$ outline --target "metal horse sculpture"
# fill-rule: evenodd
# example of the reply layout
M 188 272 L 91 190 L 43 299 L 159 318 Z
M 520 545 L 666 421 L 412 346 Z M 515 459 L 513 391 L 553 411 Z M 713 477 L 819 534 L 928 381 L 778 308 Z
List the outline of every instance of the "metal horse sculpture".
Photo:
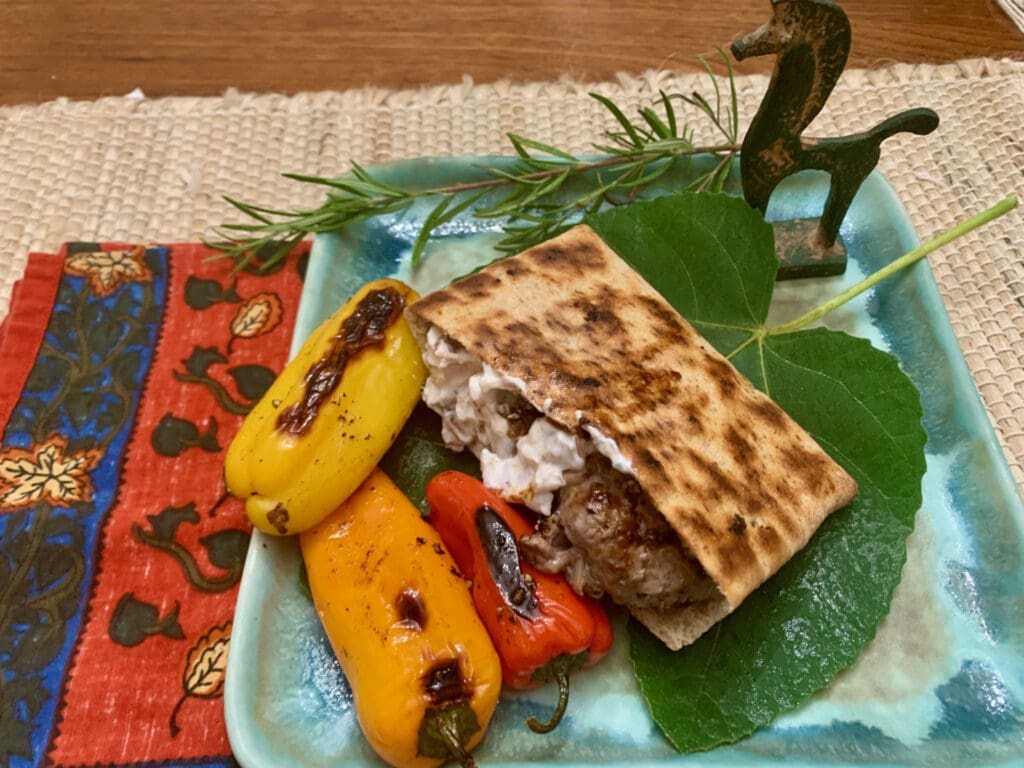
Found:
M 772 20 L 748 36 L 735 41 L 730 48 L 736 60 L 770 54 L 777 56 L 769 87 L 742 143 L 741 170 L 744 195 L 750 205 L 765 213 L 772 192 L 783 179 L 800 170 L 811 169 L 829 172 L 831 178 L 830 191 L 820 219 L 814 226 L 806 224 L 800 228 L 777 228 L 777 239 L 792 241 L 779 250 L 802 249 L 801 255 L 785 254 L 779 277 L 841 273 L 845 267 L 845 252 L 838 240 L 839 228 L 859 188 L 879 161 L 881 142 L 896 133 L 907 131 L 924 136 L 938 127 L 938 117 L 931 109 L 912 109 L 893 116 L 864 132 L 838 138 L 811 138 L 801 135 L 819 113 L 843 71 L 851 44 L 850 24 L 843 10 L 828 0 L 772 0 Z M 787 257 L 803 264 L 785 273 Z

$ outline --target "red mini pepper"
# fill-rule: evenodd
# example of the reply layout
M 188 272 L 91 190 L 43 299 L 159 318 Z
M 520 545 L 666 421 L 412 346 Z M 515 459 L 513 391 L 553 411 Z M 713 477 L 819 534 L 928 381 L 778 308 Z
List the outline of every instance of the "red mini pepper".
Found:
M 595 664 L 610 648 L 613 636 L 608 616 L 598 601 L 577 594 L 562 576 L 540 572 L 522 559 L 517 541 L 532 531 L 530 524 L 515 509 L 473 477 L 453 470 L 437 474 L 427 483 L 426 498 L 430 507 L 430 520 L 464 576 L 471 581 L 471 591 L 475 607 L 489 633 L 500 657 L 504 682 L 512 688 L 532 688 L 554 679 L 559 687 L 559 702 L 550 720 L 542 723 L 531 717 L 527 724 L 536 732 L 548 732 L 559 724 L 568 703 L 568 673 Z

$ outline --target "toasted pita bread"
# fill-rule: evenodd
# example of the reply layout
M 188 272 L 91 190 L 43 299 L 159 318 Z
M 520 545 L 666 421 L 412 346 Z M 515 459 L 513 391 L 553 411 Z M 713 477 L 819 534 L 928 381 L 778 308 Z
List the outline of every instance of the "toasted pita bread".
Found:
M 525 382 L 525 399 L 549 418 L 571 430 L 595 429 L 615 444 L 648 497 L 717 586 L 722 599 L 663 612 L 636 610 L 634 614 L 672 648 L 688 643 L 732 610 L 802 548 L 828 514 L 852 500 L 857 484 L 790 416 L 746 379 L 656 292 L 588 227 L 579 225 L 560 237 L 503 260 L 420 299 L 407 310 L 414 331 L 422 340 L 432 324 L 498 372 Z

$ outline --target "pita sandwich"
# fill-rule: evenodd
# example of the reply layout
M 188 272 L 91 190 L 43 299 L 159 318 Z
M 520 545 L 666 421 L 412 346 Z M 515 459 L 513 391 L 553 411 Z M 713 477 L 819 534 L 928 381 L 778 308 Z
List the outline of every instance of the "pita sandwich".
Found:
M 484 482 L 512 501 L 527 504 L 538 512 L 537 532 L 521 541 L 525 556 L 541 569 L 564 573 L 578 591 L 620 602 L 671 649 L 689 644 L 736 607 L 802 548 L 827 516 L 853 499 L 857 484 L 791 417 L 747 380 L 591 229 L 581 225 L 554 239 L 496 263 L 416 301 L 406 311 L 430 371 L 423 400 L 443 417 L 444 439 L 452 448 L 472 450 L 480 459 Z

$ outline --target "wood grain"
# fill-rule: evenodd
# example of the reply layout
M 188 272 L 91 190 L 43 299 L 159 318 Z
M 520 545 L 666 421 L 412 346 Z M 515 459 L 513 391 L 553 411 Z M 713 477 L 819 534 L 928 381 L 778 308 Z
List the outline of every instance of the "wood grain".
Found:
M 0 5 L 0 104 L 36 103 L 59 97 L 87 99 L 126 93 L 139 86 L 148 96 L 221 94 L 228 86 L 247 91 L 339 90 L 370 85 L 389 89 L 458 82 L 466 75 L 478 83 L 498 80 L 541 81 L 563 76 L 589 81 L 605 80 L 620 72 L 638 73 L 651 68 L 697 69 L 697 55 L 710 54 L 768 19 L 769 0 L 720 0 L 713 2 L 654 0 L 523 0 L 511 4 L 481 0 L 325 0 L 249 0 L 245 3 L 141 0 L 1 0 Z M 847 0 L 844 4 L 855 31 L 849 67 L 869 67 L 894 61 L 935 63 L 980 56 L 1024 58 L 1024 37 L 992 0 Z M 772 66 L 770 59 L 744 62 L 737 71 L 762 71 Z

